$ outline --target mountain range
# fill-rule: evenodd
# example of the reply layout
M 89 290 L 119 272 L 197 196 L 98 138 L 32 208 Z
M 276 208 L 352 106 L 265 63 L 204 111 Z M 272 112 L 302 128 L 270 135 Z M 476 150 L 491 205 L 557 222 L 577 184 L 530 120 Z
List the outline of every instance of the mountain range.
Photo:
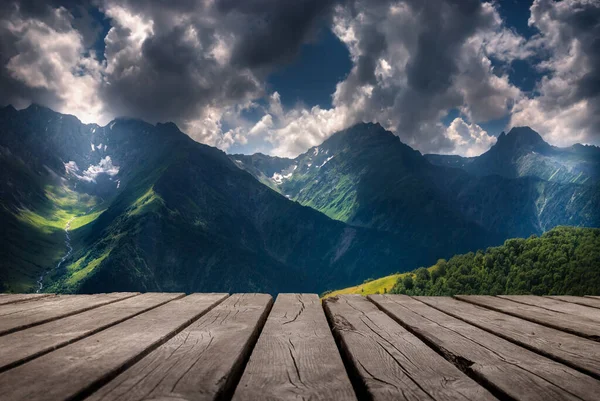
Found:
M 420 154 L 377 124 L 360 124 L 334 134 L 322 144 L 293 159 L 256 155 L 230 155 L 192 140 L 171 123 L 153 125 L 139 120 L 117 119 L 104 126 L 81 123 L 77 118 L 34 105 L 19 111 L 10 106 L 0 109 L 0 217 L 2 221 L 0 261 L 0 291 L 102 292 L 107 291 L 261 291 L 273 293 L 288 291 L 317 291 L 342 287 L 369 278 L 432 264 L 440 258 L 501 243 L 507 238 L 539 234 L 557 225 L 600 227 L 598 179 L 600 148 L 580 145 L 563 149 L 550 146 L 529 128 L 516 128 L 501 136 L 491 150 L 476 158 Z
M 262 182 L 273 187 L 288 198 L 318 210 L 332 218 L 357 226 L 421 238 L 432 248 L 446 243 L 455 252 L 460 247 L 472 248 L 478 239 L 488 243 L 498 242 L 500 238 L 523 237 L 544 232 L 557 225 L 599 226 L 599 193 L 597 181 L 600 174 L 600 147 L 578 145 L 564 149 L 551 146 L 528 127 L 513 128 L 508 134 L 501 134 L 496 144 L 479 157 L 467 158 L 445 155 L 423 155 L 401 142 L 399 138 L 377 124 L 360 124 L 335 134 L 318 146 L 293 159 L 274 158 L 260 154 L 250 156 L 231 155 L 232 159 Z

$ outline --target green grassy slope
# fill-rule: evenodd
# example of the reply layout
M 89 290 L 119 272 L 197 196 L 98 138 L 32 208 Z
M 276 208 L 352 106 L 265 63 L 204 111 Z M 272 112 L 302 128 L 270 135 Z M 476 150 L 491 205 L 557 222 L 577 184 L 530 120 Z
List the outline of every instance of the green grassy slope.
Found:
M 322 294 L 322 299 L 339 295 L 354 294 L 366 295 L 377 294 L 382 294 L 386 293 L 392 289 L 398 280 L 406 275 L 413 274 L 409 272 L 410 273 L 395 274 L 376 279 L 366 281 L 362 284 L 345 288 L 340 290 L 330 291 Z
M 43 272 L 54 267 L 67 251 L 65 241 L 65 227 L 70 221 L 71 245 L 77 248 L 81 241 L 81 236 L 75 234 L 94 221 L 103 211 L 96 209 L 100 202 L 98 198 L 83 194 L 78 194 L 64 185 L 47 185 L 44 191 L 46 199 L 36 207 L 24 207 L 14 212 L 4 209 L 1 214 L 2 220 L 5 225 L 2 236 L 3 240 L 2 262 L 6 267 L 0 268 L 0 283 L 4 292 L 31 292 L 37 289 L 36 282 Z

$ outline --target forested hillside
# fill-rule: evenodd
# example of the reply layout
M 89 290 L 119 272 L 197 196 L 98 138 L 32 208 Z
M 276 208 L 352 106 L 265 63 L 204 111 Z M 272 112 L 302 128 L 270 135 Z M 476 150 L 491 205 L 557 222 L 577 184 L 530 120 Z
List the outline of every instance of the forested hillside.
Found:
M 539 237 L 535 236 L 525 239 L 509 239 L 503 245 L 485 250 L 455 256 L 448 260 L 439 260 L 436 265 L 428 269 L 423 267 L 399 279 L 390 292 L 411 295 L 441 295 L 470 294 L 495 295 L 502 294 L 565 295 L 600 295 L 600 229 L 565 227 L 557 227 Z

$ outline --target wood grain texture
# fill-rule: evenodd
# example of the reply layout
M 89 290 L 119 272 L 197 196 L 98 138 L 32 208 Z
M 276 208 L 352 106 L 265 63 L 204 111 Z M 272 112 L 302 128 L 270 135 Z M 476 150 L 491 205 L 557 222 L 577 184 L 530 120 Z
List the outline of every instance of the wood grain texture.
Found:
M 314 294 L 279 294 L 251 356 L 233 398 L 238 401 L 245 400 L 356 400 L 355 395 L 326 319 L 318 296 Z
M 56 296 L 53 294 L 0 294 L 0 305 L 29 301 L 44 298 Z
M 443 312 L 541 354 L 552 358 L 600 379 L 600 343 L 509 315 L 447 297 L 412 297 Z
M 544 357 L 437 310 L 421 302 L 407 296 L 395 295 L 371 295 L 370 299 L 391 316 L 463 370 L 499 393 L 517 400 L 543 401 L 550 400 L 584 400 L 595 401 L 600 393 L 600 381 L 564 365 Z
M 324 307 L 346 359 L 358 377 L 360 385 L 372 400 L 436 400 L 440 401 L 461 400 L 496 400 L 489 392 L 470 378 L 401 326 L 361 295 L 345 295 L 324 300 Z
M 150 352 L 226 298 L 227 294 L 194 294 L 166 304 L 136 316 L 110 328 L 54 351 L 0 374 L 1 398 L 5 400 L 24 401 L 80 399 L 93 391 Z
M 554 311 L 539 307 L 516 302 L 498 297 L 473 295 L 464 296 L 458 295 L 455 298 L 491 309 L 527 320 L 543 325 L 574 334 L 600 342 L 600 324 L 593 320 L 582 317 Z
M 140 293 L 111 293 L 107 294 L 85 295 L 63 295 L 26 302 L 14 303 L 0 306 L 0 335 L 2 335 L 68 316 L 83 312 L 97 307 L 126 299 L 137 295 Z
M 3 371 L 63 346 L 81 339 L 152 308 L 183 296 L 183 294 L 147 293 L 103 306 L 74 315 L 32 327 L 0 337 L 0 371 Z
M 586 306 L 561 301 L 546 297 L 526 295 L 518 296 L 511 296 L 499 295 L 498 297 L 520 303 L 535 306 L 552 311 L 580 317 L 600 322 L 600 310 Z
M 558 300 L 577 304 L 596 308 L 600 308 L 600 299 L 596 299 L 587 297 L 569 296 L 547 296 L 550 298 Z
M 235 294 L 217 306 L 193 324 L 189 326 L 130 368 L 93 394 L 87 401 L 128 401 L 154 399 L 199 400 L 215 400 L 230 397 L 242 373 L 243 364 L 248 358 L 272 304 L 272 296 L 264 294 Z

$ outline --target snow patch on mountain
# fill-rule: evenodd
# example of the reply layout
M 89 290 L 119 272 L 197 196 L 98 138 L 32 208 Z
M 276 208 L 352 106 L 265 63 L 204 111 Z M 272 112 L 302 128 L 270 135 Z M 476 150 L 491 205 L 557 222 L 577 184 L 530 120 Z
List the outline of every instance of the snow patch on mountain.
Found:
M 320 166 L 317 167 L 319 168 L 323 167 L 326 163 L 330 161 L 334 156 L 332 156 L 328 157 Z

